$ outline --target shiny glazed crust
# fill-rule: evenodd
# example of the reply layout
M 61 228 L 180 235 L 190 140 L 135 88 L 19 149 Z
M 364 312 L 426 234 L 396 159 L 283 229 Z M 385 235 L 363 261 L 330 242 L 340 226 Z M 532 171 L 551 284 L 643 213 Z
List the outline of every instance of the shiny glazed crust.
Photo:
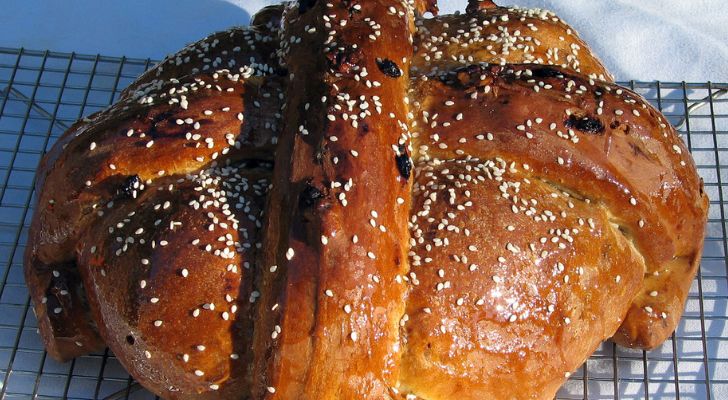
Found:
M 38 170 L 37 203 L 26 252 L 25 271 L 44 343 L 51 357 L 64 361 L 109 346 L 137 381 L 163 397 L 173 399 L 354 399 L 552 398 L 564 381 L 605 339 L 645 350 L 659 345 L 675 330 L 700 259 L 708 202 L 689 152 L 665 118 L 637 94 L 613 84 L 611 76 L 572 29 L 548 11 L 498 8 L 491 1 L 471 1 L 466 14 L 425 18 L 423 13 L 436 11 L 435 1 L 306 1 L 263 9 L 250 26 L 217 33 L 170 56 L 125 90 L 118 103 L 73 125 L 44 158 Z

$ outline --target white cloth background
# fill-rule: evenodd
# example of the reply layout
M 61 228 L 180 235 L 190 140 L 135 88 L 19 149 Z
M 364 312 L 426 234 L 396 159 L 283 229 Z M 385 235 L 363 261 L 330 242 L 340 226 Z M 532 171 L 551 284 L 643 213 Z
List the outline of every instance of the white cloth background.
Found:
M 546 8 L 555 11 L 579 32 L 619 80 L 707 81 L 728 82 L 728 9 L 724 0 L 496 0 L 498 4 Z M 59 1 L 36 0 L 3 0 L 0 16 L 0 46 L 87 53 L 157 59 L 216 30 L 247 23 L 256 10 L 279 0 L 71 0 Z M 440 8 L 444 14 L 464 9 L 467 0 L 440 0 Z

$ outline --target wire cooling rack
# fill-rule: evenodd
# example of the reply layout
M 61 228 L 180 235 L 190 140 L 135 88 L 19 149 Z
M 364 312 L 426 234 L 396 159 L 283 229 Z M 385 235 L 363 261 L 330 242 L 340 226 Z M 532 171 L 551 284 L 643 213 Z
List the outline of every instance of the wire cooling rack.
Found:
M 47 356 L 37 332 L 37 324 L 23 279 L 22 259 L 33 206 L 32 201 L 35 169 L 42 155 L 76 119 L 105 108 L 116 100 L 121 90 L 153 64 L 149 60 L 0 48 L 0 399 L 155 399 L 152 395 L 137 386 L 110 351 L 88 355 L 61 365 Z M 693 284 L 683 319 L 673 337 L 657 350 L 648 352 L 625 349 L 607 342 L 573 375 L 559 393 L 558 399 L 728 399 L 728 253 L 726 207 L 728 172 L 728 99 L 721 98 L 728 90 L 728 84 L 701 83 L 628 82 L 623 84 L 636 90 L 659 108 L 680 131 L 694 155 L 711 201 L 707 236 L 700 272 Z

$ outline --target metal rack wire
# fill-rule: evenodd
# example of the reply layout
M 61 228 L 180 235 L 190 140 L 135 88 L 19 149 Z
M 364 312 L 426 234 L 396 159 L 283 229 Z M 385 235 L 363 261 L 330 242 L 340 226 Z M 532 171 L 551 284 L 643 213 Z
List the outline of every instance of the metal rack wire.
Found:
M 32 200 L 35 169 L 42 155 L 76 119 L 105 108 L 116 100 L 121 90 L 153 64 L 151 60 L 0 48 L 0 399 L 107 399 L 151 399 L 155 397 L 135 384 L 111 352 L 94 353 L 62 365 L 47 357 L 37 331 L 37 326 L 23 278 L 22 259 L 28 227 L 33 210 Z M 728 92 L 728 84 L 643 82 L 624 83 L 640 93 L 663 111 L 670 121 L 678 127 L 694 155 L 711 201 L 705 248 L 700 271 L 693 285 L 682 322 L 670 341 L 652 352 L 635 351 L 606 343 L 573 375 L 559 393 L 558 399 L 728 399 L 728 223 L 726 219 L 728 182 L 728 100 L 721 97 Z

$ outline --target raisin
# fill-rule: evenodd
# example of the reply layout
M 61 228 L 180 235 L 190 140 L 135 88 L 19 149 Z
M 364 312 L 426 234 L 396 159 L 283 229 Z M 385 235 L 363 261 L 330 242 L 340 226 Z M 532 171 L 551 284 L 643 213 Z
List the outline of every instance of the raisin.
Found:
M 136 198 L 138 189 L 141 187 L 142 182 L 138 175 L 134 175 L 129 177 L 123 182 L 121 186 L 117 191 L 116 198 L 121 199 Z
M 412 164 L 409 156 L 406 150 L 403 146 L 400 146 L 400 154 L 395 157 L 396 164 L 401 176 L 406 179 L 410 179 L 412 168 Z
M 570 128 L 575 128 L 580 131 L 591 134 L 603 134 L 604 130 L 604 125 L 599 119 L 591 117 L 578 117 L 572 114 L 565 123 L 566 126 Z
M 390 77 L 394 78 L 398 78 L 402 76 L 402 70 L 398 67 L 396 63 L 389 59 L 377 59 L 376 61 L 379 68 L 384 74 Z

